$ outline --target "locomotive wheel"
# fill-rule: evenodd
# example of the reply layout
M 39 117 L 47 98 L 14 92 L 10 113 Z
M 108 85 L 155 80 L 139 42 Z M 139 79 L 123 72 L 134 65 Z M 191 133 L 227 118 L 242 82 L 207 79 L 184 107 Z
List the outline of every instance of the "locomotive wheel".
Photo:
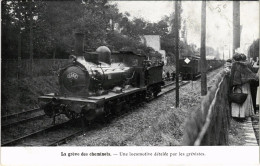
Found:
M 74 111 L 66 111 L 65 114 L 67 118 L 71 119 L 75 119 L 77 115 Z
M 146 93 L 142 92 L 143 93 L 139 93 L 138 96 L 137 101 L 135 102 L 141 103 L 145 101 L 146 97 Z
M 82 129 L 85 131 L 86 129 L 86 127 L 90 126 L 90 125 L 92 121 L 85 120 L 87 119 L 85 117 L 82 113 L 80 119 Z
M 83 113 L 83 115 L 87 121 L 91 121 L 95 119 L 96 117 L 96 113 L 94 109 L 91 109 Z
M 123 107 L 123 102 L 122 102 L 115 104 L 115 106 L 113 107 L 113 111 L 115 115 L 120 115 L 122 113 Z
M 115 109 L 114 108 L 115 115 L 120 115 L 121 114 L 122 106 L 118 105 L 117 105 Z
M 124 113 L 126 113 L 130 111 L 130 105 L 127 103 L 126 102 L 123 106 L 122 111 Z
M 148 88 L 146 95 L 146 101 L 151 101 L 154 97 L 154 93 L 152 88 Z
M 153 94 L 154 98 L 157 98 L 159 93 L 160 92 L 154 92 L 154 96 Z
M 44 113 L 49 117 L 51 117 L 55 116 L 55 111 L 51 102 L 47 104 L 43 107 Z

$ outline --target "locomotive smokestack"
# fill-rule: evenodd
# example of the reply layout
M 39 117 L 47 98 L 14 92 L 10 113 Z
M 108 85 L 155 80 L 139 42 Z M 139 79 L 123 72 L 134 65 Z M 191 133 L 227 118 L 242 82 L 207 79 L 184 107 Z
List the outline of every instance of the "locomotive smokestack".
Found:
M 78 56 L 82 56 L 84 51 L 84 33 L 76 32 L 75 35 L 75 55 Z

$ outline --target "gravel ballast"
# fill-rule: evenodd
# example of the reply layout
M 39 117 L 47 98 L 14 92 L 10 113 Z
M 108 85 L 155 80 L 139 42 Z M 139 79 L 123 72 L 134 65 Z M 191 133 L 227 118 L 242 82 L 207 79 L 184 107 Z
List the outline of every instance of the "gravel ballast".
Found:
M 181 145 L 186 118 L 199 107 L 201 98 L 200 93 L 200 78 L 180 88 L 180 104 L 179 108 L 175 108 L 175 90 L 146 104 L 122 116 L 112 120 L 109 124 L 104 125 L 101 129 L 88 131 L 85 134 L 73 139 L 67 144 L 64 146 L 166 146 L 173 145 L 171 146 Z M 214 82 L 214 77 L 224 68 L 208 73 L 208 87 Z

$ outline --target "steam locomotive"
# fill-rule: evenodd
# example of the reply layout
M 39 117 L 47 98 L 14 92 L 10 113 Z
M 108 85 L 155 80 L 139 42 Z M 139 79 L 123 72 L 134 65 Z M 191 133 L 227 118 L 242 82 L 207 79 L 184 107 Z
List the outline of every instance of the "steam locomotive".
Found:
M 164 84 L 162 76 L 163 67 L 163 63 L 152 64 L 144 55 L 136 54 L 130 51 L 111 52 L 107 47 L 103 46 L 99 47 L 95 52 L 84 52 L 84 47 L 83 43 L 84 35 L 80 33 L 75 33 L 75 55 L 71 55 L 71 62 L 59 71 L 59 81 L 60 89 L 59 94 L 47 94 L 38 98 L 39 104 L 47 116 L 53 117 L 55 124 L 55 117 L 61 114 L 65 114 L 70 119 L 82 117 L 88 121 L 92 121 L 101 115 L 105 117 L 110 114 L 120 112 L 129 108 L 129 106 L 141 101 L 153 99 L 161 90 L 161 86 Z

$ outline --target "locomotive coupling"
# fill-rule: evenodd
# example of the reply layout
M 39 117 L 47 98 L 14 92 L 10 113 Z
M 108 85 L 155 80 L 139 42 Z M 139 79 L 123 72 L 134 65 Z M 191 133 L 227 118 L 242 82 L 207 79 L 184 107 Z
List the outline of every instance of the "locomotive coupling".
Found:
M 44 105 L 41 102 L 41 107 L 44 111 L 47 116 L 51 117 L 61 114 L 65 108 L 65 105 L 61 104 L 56 98 L 52 98 L 52 100 Z
M 52 117 L 59 116 L 57 115 L 64 114 L 67 118 L 72 119 L 77 118 L 81 116 L 84 116 L 86 120 L 92 120 L 98 117 L 103 114 L 104 114 L 104 99 L 99 100 L 98 102 L 94 100 L 83 101 L 81 101 L 85 99 L 79 99 L 75 100 L 75 98 L 66 97 L 59 97 L 52 95 L 48 95 L 50 96 L 41 96 L 39 99 L 39 104 L 44 111 L 47 116 Z

